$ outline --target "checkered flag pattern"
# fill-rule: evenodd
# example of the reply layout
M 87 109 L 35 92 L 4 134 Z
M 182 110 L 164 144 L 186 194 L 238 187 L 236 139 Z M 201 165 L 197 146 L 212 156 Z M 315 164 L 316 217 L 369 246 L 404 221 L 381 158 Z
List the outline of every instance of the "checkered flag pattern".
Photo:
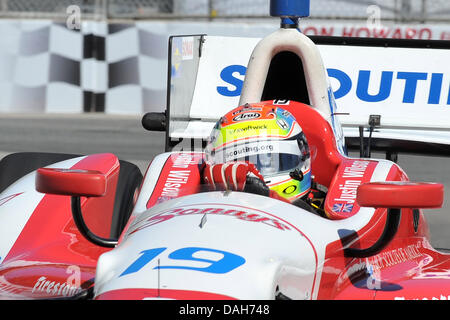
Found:
M 0 112 L 54 112 L 59 113 L 76 112 L 99 112 L 133 114 L 151 111 L 161 111 L 165 109 L 166 84 L 160 81 L 162 75 L 167 73 L 167 40 L 163 35 L 155 34 L 144 25 L 140 27 L 136 24 L 108 24 L 104 22 L 83 22 L 80 30 L 69 30 L 65 24 L 48 21 L 23 20 L 0 23 L 0 82 Z

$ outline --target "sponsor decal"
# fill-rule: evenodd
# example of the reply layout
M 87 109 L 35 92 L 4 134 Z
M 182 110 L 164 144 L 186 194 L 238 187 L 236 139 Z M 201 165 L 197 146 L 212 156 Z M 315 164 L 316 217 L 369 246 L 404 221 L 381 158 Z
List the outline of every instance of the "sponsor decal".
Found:
M 282 194 L 286 194 L 288 195 L 293 193 L 297 190 L 297 186 L 295 185 L 291 185 L 287 187 L 282 191 L 284 193 Z
M 288 123 L 283 119 L 279 118 L 276 121 L 276 122 L 281 129 L 287 130 L 289 127 Z
M 289 111 L 285 110 L 283 110 L 282 115 L 286 117 L 291 117 L 292 115 Z
M 370 181 L 373 171 L 377 164 L 376 162 L 364 160 L 353 160 L 345 163 L 339 170 L 337 174 L 337 179 L 333 184 L 329 191 L 326 202 L 326 211 L 339 217 L 347 217 L 357 212 L 360 208 L 356 201 L 358 186 L 365 182 Z
M 420 251 L 421 248 L 426 248 L 421 240 L 416 242 L 412 244 L 401 247 L 395 249 L 382 252 L 372 257 L 367 258 L 367 262 L 371 264 L 375 270 L 380 270 L 385 268 L 392 267 L 401 263 L 414 260 L 420 258 L 427 258 Z M 425 261 L 422 261 L 422 265 L 431 262 L 425 259 Z
M 334 212 L 351 213 L 353 209 L 353 204 L 335 203 L 333 206 L 332 211 Z
M 420 269 L 432 262 L 432 258 L 420 251 L 424 248 L 430 248 L 429 244 L 422 240 L 420 240 L 391 250 L 384 251 L 376 255 L 367 258 L 354 260 L 348 268 L 346 274 L 350 278 L 355 278 L 359 277 L 363 274 L 367 275 L 366 284 L 367 288 L 373 290 L 381 290 L 383 282 L 382 275 L 382 270 L 387 268 L 394 267 L 400 264 L 408 262 L 414 262 L 418 269 Z M 414 279 L 421 279 L 421 273 L 414 275 Z M 338 282 L 342 283 L 346 279 L 339 279 Z M 446 272 L 447 280 L 449 277 Z M 430 274 L 427 271 L 425 275 Z M 412 266 L 414 264 L 408 264 Z
M 354 204 L 356 200 L 357 188 L 362 183 L 362 179 L 368 166 L 371 163 L 368 161 L 360 161 L 356 160 L 349 166 L 345 167 L 342 176 L 345 179 L 343 183 L 339 185 L 339 197 L 332 199 L 336 202 L 345 202 L 345 204 Z
M 341 27 L 327 26 L 308 26 L 302 29 L 302 31 L 307 36 L 314 35 L 350 37 L 359 37 L 382 38 L 405 39 L 420 39 L 424 40 L 437 39 L 445 40 L 448 32 L 439 30 L 439 28 L 420 27 L 408 26 L 397 27 L 383 26 L 372 26 L 363 25 L 359 26 L 345 26 Z
M 247 145 L 246 145 L 236 148 L 235 149 L 231 151 L 226 151 L 225 149 L 225 161 L 227 161 L 235 159 L 254 154 L 265 153 L 272 153 L 274 150 L 274 145 L 272 144 L 259 144 L 251 146 Z
M 250 157 L 248 160 L 256 163 L 258 161 L 264 161 L 260 156 L 258 160 L 256 155 L 272 155 L 265 158 L 264 166 L 269 166 L 269 159 L 273 165 L 279 167 L 281 159 L 280 161 L 278 154 L 283 153 L 298 155 L 299 149 L 297 141 L 293 140 L 285 141 L 271 141 L 263 142 L 243 143 L 231 145 L 225 145 L 219 149 L 215 150 L 215 154 L 214 157 L 216 161 L 221 163 L 246 157 Z M 232 143 L 236 141 L 229 141 Z
M 257 125 L 253 125 L 251 124 L 245 127 L 232 129 L 226 129 L 226 133 L 230 135 L 235 135 L 249 131 L 253 131 L 257 132 L 260 130 L 268 130 L 268 128 L 267 124 Z
M 290 100 L 282 99 L 275 99 L 277 100 L 273 100 L 273 104 L 276 105 L 288 105 L 290 104 Z
M 243 83 L 247 68 L 242 65 L 231 65 L 226 67 L 222 70 L 220 74 L 220 78 L 226 83 L 232 86 L 230 89 L 228 86 L 218 86 L 217 91 L 220 95 L 228 97 L 235 97 L 240 96 L 242 89 Z
M 217 215 L 230 217 L 245 221 L 264 224 L 282 231 L 287 230 L 291 230 L 289 226 L 277 219 L 272 217 L 266 217 L 260 213 L 234 208 L 230 209 L 217 207 L 194 207 L 186 208 L 175 208 L 152 216 L 142 221 L 137 220 L 130 226 L 128 234 L 130 235 L 138 231 L 146 228 L 172 219 L 179 216 L 196 215 Z
M 182 56 L 182 38 L 173 38 L 172 47 L 172 56 L 171 73 L 171 77 L 174 78 L 179 78 L 181 75 L 182 68 L 182 64 L 181 63 L 183 59 Z
M 38 292 L 56 296 L 73 296 L 81 292 L 83 290 L 78 286 L 71 285 L 67 282 L 62 283 L 60 282 L 48 280 L 45 276 L 41 276 L 36 282 L 32 290 L 32 293 Z
M 198 158 L 191 154 L 185 153 L 187 154 L 181 153 L 175 158 L 172 166 L 172 170 L 170 170 L 164 183 L 161 194 L 159 196 L 158 201 L 161 202 L 169 199 L 178 197 L 182 186 L 188 183 L 191 174 L 191 170 L 189 170 L 189 166 L 198 164 Z
M 171 170 L 165 182 L 161 195 L 161 197 L 173 198 L 178 196 L 180 189 L 182 185 L 187 183 L 189 178 L 190 172 L 190 170 Z
M 45 276 L 40 277 L 36 282 L 31 293 L 38 292 L 46 293 L 50 295 L 61 296 L 73 296 L 81 292 L 82 290 L 80 286 L 81 284 L 81 271 L 79 266 L 71 265 L 66 268 L 66 273 L 71 275 L 67 279 L 67 281 L 63 283 L 55 281 L 48 280 Z
M 335 99 L 339 99 L 347 95 L 353 87 L 353 82 L 356 82 L 356 95 L 359 100 L 366 102 L 379 102 L 387 100 L 391 95 L 392 89 L 397 81 L 403 83 L 403 88 L 402 103 L 407 103 L 412 104 L 416 102 L 417 91 L 422 90 L 427 93 L 427 101 L 425 103 L 434 105 L 444 103 L 440 97 L 447 98 L 446 103 L 450 105 L 450 92 L 446 92 L 442 90 L 444 74 L 440 73 L 412 72 L 404 72 L 382 71 L 379 85 L 373 83 L 374 76 L 370 70 L 359 70 L 357 79 L 352 81 L 349 75 L 343 71 L 331 68 L 327 70 L 329 76 L 336 79 L 340 84 L 339 89 L 334 92 Z M 369 93 L 369 87 L 376 85 L 379 89 L 377 93 Z
M 426 97 L 424 103 L 432 105 L 450 105 L 450 92 L 447 75 L 443 73 L 436 73 L 409 71 L 400 71 L 382 70 L 380 78 L 376 77 L 371 70 L 358 70 L 355 74 L 357 78 L 352 78 L 348 73 L 342 70 L 334 68 L 327 68 L 328 76 L 338 81 L 336 86 L 337 90 L 333 92 L 335 99 L 343 98 L 352 92 L 356 91 L 356 98 L 364 102 L 379 102 L 384 101 L 390 98 L 395 87 L 403 88 L 402 100 L 394 102 L 402 103 L 415 104 L 417 95 L 419 96 L 418 92 L 423 91 Z M 233 91 L 225 87 L 216 87 L 219 94 L 230 97 L 240 96 L 243 84 L 243 80 L 234 76 L 238 69 L 240 75 L 245 75 L 247 67 L 234 65 L 223 68 L 220 76 L 223 81 L 235 87 Z M 377 93 L 370 92 L 372 87 L 379 88 Z
M 279 181 L 273 180 L 267 184 L 271 190 L 276 191 L 279 195 L 288 197 L 288 201 L 292 201 L 301 197 L 305 195 L 309 190 L 311 186 L 311 181 L 310 177 L 312 171 L 308 170 L 305 172 L 303 172 L 304 178 L 302 181 L 300 181 L 290 178 L 283 180 Z
M 182 40 L 182 60 L 192 60 L 194 57 L 194 37 L 183 37 Z
M 257 112 L 246 112 L 238 115 L 233 118 L 233 121 L 237 122 L 242 121 L 256 119 L 261 117 L 261 114 Z
M 262 108 L 260 107 L 249 106 L 245 106 L 245 107 L 238 110 L 232 113 L 232 116 L 234 116 L 240 113 L 251 111 L 262 111 Z
M 150 197 L 147 202 L 146 207 L 149 208 L 155 204 L 163 202 L 184 195 L 190 194 L 196 191 L 198 186 L 198 182 L 200 178 L 198 165 L 199 165 L 203 158 L 202 154 L 196 153 L 175 153 L 168 158 L 155 187 Z

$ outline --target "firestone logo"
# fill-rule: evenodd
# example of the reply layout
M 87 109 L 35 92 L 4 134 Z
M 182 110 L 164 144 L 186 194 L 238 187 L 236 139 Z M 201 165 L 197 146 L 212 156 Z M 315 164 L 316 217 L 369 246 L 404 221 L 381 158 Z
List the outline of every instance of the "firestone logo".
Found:
M 32 293 L 45 293 L 49 295 L 58 296 L 63 296 L 67 297 L 76 295 L 82 291 L 82 288 L 80 287 L 81 281 L 81 271 L 79 267 L 74 265 L 70 265 L 66 270 L 66 272 L 69 276 L 66 282 L 61 282 L 49 280 L 45 276 L 41 276 L 36 282 L 32 290 Z

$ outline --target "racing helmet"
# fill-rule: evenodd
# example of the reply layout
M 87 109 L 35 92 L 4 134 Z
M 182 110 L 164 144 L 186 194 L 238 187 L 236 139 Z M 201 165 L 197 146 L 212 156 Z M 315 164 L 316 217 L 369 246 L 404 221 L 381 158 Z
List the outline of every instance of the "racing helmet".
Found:
M 291 202 L 306 195 L 311 187 L 311 164 L 310 153 L 307 141 L 301 127 L 291 113 L 279 106 L 268 102 L 262 103 L 247 104 L 237 107 L 222 117 L 215 125 L 205 147 L 205 161 L 211 165 L 233 161 L 248 161 L 255 165 L 263 177 L 268 187 Z

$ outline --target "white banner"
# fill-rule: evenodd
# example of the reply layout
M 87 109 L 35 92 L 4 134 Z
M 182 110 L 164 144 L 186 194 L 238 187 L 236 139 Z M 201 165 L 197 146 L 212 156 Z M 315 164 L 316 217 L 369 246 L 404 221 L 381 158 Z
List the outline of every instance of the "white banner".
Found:
M 348 22 L 334 23 L 310 22 L 306 22 L 301 24 L 301 29 L 303 33 L 309 36 L 326 36 L 349 37 L 391 38 L 396 39 L 410 39 L 433 40 L 450 40 L 450 27 L 446 24 L 436 24 L 432 25 L 424 24 L 388 24 L 384 22 L 377 25 L 368 23 L 350 23 Z
M 339 113 L 349 113 L 349 116 L 339 116 L 342 124 L 367 124 L 370 115 L 379 113 L 383 125 L 401 126 L 450 128 L 450 55 L 450 49 L 429 49 L 370 47 L 331 45 L 318 45 L 335 95 Z M 239 99 L 249 57 L 259 38 L 250 38 L 208 37 L 203 45 L 190 117 L 214 120 L 238 105 Z

